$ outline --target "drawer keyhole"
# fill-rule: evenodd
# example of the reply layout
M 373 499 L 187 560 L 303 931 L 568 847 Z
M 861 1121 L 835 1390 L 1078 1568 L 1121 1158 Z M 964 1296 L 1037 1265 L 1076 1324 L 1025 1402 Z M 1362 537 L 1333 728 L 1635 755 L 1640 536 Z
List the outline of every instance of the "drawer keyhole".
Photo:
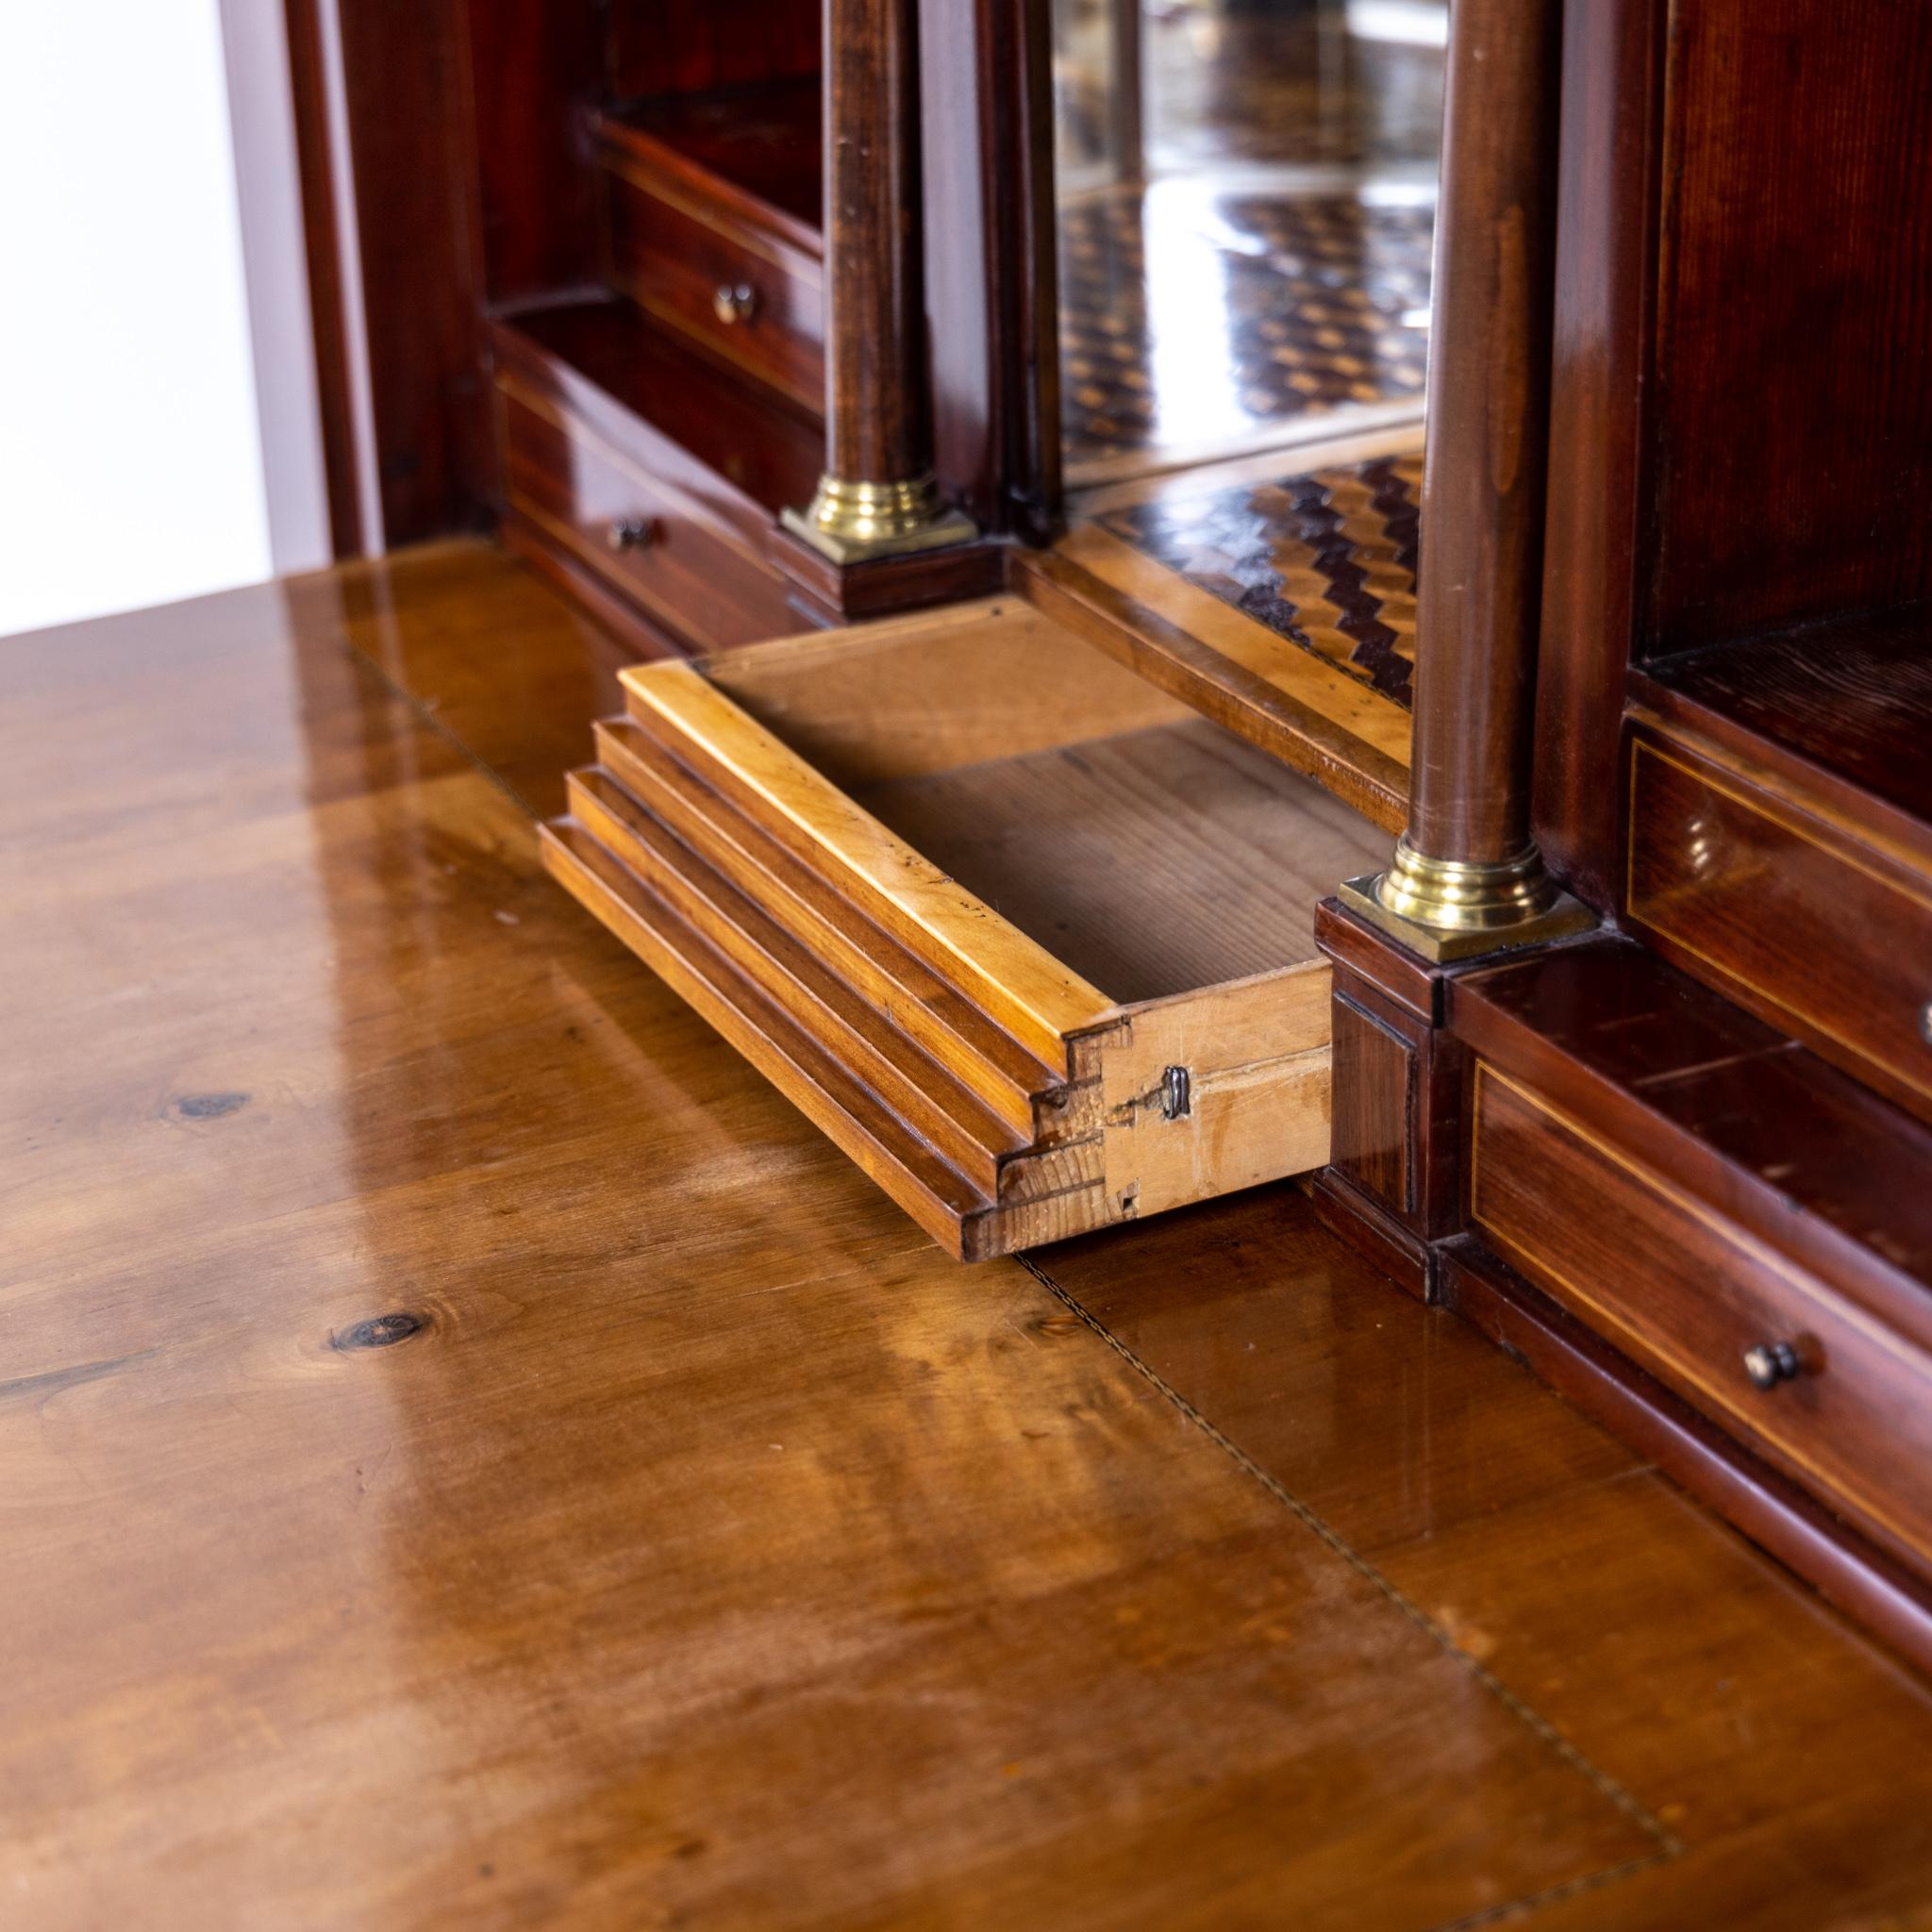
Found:
M 735 325 L 750 322 L 755 316 L 758 304 L 758 291 L 749 284 L 720 284 L 714 291 L 713 302 L 714 312 L 721 325 Z
M 1773 1391 L 1783 1381 L 1795 1379 L 1800 1372 L 1801 1364 L 1795 1348 L 1786 1341 L 1757 1344 L 1745 1351 L 1743 1360 L 1746 1374 L 1755 1387 L 1761 1391 Z
M 635 516 L 613 521 L 607 530 L 607 543 L 611 550 L 621 552 L 649 548 L 657 540 L 656 526 L 648 517 Z

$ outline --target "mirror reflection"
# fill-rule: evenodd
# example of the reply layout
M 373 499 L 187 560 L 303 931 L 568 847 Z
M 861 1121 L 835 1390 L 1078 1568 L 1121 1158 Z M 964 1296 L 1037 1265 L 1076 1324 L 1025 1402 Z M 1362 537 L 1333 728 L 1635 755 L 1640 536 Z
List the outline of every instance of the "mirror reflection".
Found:
M 1418 418 L 1422 410 L 1448 0 L 1053 0 L 1063 412 L 1068 481 L 1076 487 L 1292 444 L 1347 427 Z

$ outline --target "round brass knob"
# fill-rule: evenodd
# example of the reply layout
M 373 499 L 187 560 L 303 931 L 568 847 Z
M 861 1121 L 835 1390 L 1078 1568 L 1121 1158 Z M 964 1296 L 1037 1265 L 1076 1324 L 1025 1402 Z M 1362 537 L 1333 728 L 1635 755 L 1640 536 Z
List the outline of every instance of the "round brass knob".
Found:
M 1745 1351 L 1743 1357 L 1745 1371 L 1753 1385 L 1761 1391 L 1774 1390 L 1780 1382 L 1796 1378 L 1802 1366 L 1794 1347 L 1790 1342 L 1774 1341 L 1757 1344 Z
M 721 325 L 735 325 L 752 321 L 758 305 L 758 291 L 750 284 L 719 284 L 713 294 L 714 312 Z
M 657 533 L 655 525 L 647 517 L 637 516 L 614 520 L 608 527 L 605 540 L 611 550 L 621 552 L 650 547 L 656 541 Z

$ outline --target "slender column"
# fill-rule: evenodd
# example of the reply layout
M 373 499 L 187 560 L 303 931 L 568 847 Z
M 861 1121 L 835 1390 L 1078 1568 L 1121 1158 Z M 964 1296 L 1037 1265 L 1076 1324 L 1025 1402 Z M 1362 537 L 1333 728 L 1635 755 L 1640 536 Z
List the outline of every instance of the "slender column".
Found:
M 1387 873 L 1344 887 L 1343 900 L 1418 951 L 1439 960 L 1545 938 L 1589 924 L 1591 916 L 1550 881 L 1529 830 L 1530 735 L 1544 509 L 1555 242 L 1561 0 L 1457 0 L 1452 11 L 1434 272 L 1408 824 Z
M 969 519 L 941 503 L 933 475 L 930 381 L 925 336 L 921 193 L 917 0 L 827 0 L 824 8 L 824 265 L 826 279 L 827 466 L 809 509 L 785 512 L 786 525 L 841 564 L 958 542 L 977 534 Z

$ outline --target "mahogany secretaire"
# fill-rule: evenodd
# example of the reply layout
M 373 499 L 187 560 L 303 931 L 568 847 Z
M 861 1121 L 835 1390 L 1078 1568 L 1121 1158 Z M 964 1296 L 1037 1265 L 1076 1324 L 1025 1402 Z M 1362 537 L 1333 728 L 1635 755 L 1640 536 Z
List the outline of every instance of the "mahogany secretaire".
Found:
M 956 1254 L 991 1256 L 1292 1175 L 1395 1277 L 1486 1329 L 1910 1655 L 1932 1660 L 1932 13 L 1864 0 L 1407 0 L 1394 7 L 1022 0 L 291 0 L 337 535 L 343 550 L 482 521 L 611 625 L 639 660 L 545 843 L 553 872 Z

